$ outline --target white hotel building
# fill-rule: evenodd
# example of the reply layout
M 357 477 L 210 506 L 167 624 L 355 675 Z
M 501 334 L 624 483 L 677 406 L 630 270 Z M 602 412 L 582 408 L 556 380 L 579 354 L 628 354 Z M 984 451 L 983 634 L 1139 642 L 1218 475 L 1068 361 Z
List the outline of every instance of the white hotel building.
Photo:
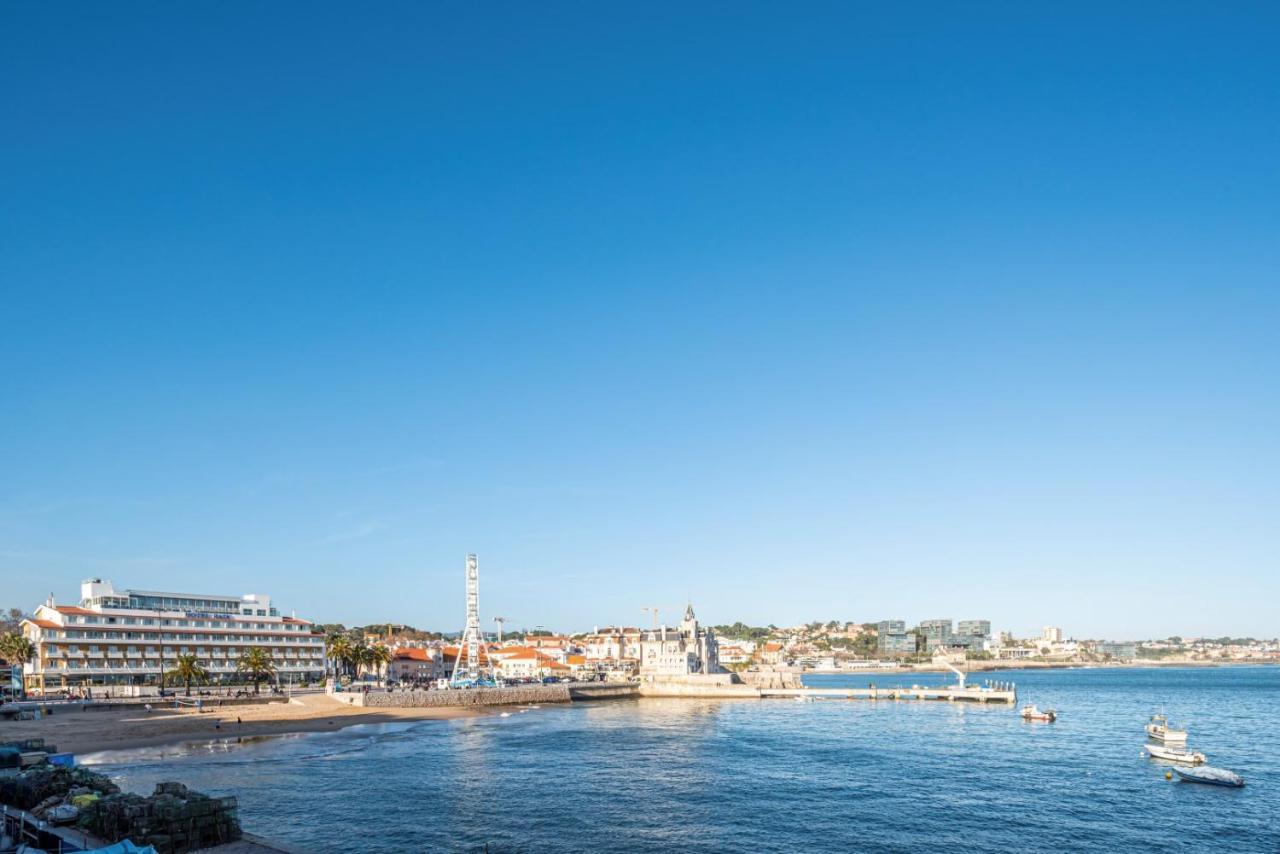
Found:
M 223 596 L 114 589 L 112 582 L 94 578 L 82 582 L 80 606 L 55 605 L 52 597 L 23 623 L 23 631 L 36 647 L 36 657 L 26 666 L 25 681 L 28 692 L 39 693 L 96 686 L 130 686 L 157 685 L 161 672 L 173 669 L 177 655 L 195 655 L 208 672 L 212 682 L 237 681 L 236 663 L 243 650 L 259 646 L 270 653 L 282 683 L 323 679 L 325 667 L 324 636 L 313 633 L 311 622 L 279 615 L 267 595 Z

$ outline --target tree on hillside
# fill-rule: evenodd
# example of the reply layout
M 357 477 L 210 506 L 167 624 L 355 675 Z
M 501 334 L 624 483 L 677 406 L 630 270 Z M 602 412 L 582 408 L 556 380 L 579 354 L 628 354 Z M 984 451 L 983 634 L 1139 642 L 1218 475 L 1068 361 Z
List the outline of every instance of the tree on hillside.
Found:
M 870 658 L 875 656 L 878 650 L 877 635 L 870 633 L 863 633 L 854 639 L 850 645 L 850 649 L 853 654 L 861 658 Z
M 25 663 L 35 656 L 36 652 L 35 645 L 23 635 L 17 632 L 9 632 L 0 637 L 0 658 L 12 665 Z
M 753 627 L 738 621 L 731 625 L 712 626 L 717 635 L 727 639 L 760 641 L 770 636 L 770 629 L 762 627 Z
M 26 614 L 20 608 L 8 608 L 0 618 L 0 632 L 8 633 L 20 631 L 20 625 L 22 620 L 26 618 Z

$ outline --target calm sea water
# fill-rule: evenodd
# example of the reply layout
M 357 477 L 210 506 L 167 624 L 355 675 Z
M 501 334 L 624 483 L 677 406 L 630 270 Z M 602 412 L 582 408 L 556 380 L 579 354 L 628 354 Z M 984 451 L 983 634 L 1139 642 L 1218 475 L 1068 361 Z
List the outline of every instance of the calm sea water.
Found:
M 313 851 L 611 851 L 767 852 L 834 851 L 1039 851 L 1280 852 L 1280 668 L 1100 669 L 1009 673 L 1023 700 L 1060 710 L 1053 725 L 1024 723 L 1011 709 L 929 702 L 640 700 L 585 703 L 459 720 L 355 727 L 336 733 L 271 739 L 225 749 L 100 754 L 96 759 L 126 787 L 148 792 L 157 780 L 179 779 L 203 791 L 238 794 L 245 827 Z M 1161 709 L 1191 729 L 1190 746 L 1208 753 L 1211 764 L 1238 771 L 1249 783 L 1239 790 L 1165 781 L 1165 765 L 1141 757 L 1146 717 Z M 866 686 L 868 677 L 824 676 L 807 680 L 813 686 Z M 943 676 L 879 676 L 876 684 L 941 684 Z

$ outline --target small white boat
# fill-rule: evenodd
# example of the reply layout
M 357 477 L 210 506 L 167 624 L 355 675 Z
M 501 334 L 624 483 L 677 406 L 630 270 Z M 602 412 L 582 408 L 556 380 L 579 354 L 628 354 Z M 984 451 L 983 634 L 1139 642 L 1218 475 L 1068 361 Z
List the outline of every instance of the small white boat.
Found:
M 512 716 L 510 712 L 502 712 L 501 714 L 500 712 L 500 717 L 504 718 Z
M 1051 709 L 1042 711 L 1034 704 L 1028 704 L 1022 708 L 1020 714 L 1023 719 L 1029 721 L 1052 722 L 1056 721 L 1056 711 Z
M 1151 757 L 1169 761 L 1192 765 L 1202 765 L 1208 760 L 1204 753 L 1167 747 L 1162 745 L 1148 744 L 1143 747 Z
M 1183 781 L 1230 787 L 1240 787 L 1244 785 L 1244 779 L 1240 776 L 1224 769 L 1203 766 L 1189 769 L 1177 768 L 1172 769 Z
M 1170 726 L 1166 716 L 1162 714 L 1153 715 L 1145 729 L 1149 738 L 1165 743 L 1180 744 L 1185 744 L 1187 740 L 1187 729 Z
M 49 823 L 56 825 L 68 824 L 77 820 L 80 811 L 76 806 L 69 804 L 62 804 L 49 809 L 46 814 L 46 818 Z

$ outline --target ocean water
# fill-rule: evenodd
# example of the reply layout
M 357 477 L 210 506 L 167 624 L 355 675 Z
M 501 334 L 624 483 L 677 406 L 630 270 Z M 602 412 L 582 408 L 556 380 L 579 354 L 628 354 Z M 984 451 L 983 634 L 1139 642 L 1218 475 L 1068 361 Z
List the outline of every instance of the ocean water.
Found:
M 1025 723 L 1008 707 L 907 701 L 627 700 L 552 706 L 459 720 L 360 726 L 333 733 L 267 739 L 239 745 L 100 754 L 90 758 L 127 787 L 148 793 L 155 781 L 177 779 L 205 792 L 238 794 L 245 828 L 314 851 L 619 852 L 665 850 L 688 852 L 911 852 L 928 850 L 1026 852 L 1280 852 L 1280 667 L 1203 669 L 1099 669 L 1011 672 L 1000 677 L 1018 682 L 1021 700 L 1060 710 L 1055 725 Z M 1210 764 L 1242 773 L 1248 784 L 1239 790 L 1165 781 L 1165 764 L 1141 757 L 1146 719 L 1161 708 L 1192 731 L 1189 746 L 1208 753 Z M 806 681 L 816 687 L 943 683 L 942 675 L 817 676 Z

